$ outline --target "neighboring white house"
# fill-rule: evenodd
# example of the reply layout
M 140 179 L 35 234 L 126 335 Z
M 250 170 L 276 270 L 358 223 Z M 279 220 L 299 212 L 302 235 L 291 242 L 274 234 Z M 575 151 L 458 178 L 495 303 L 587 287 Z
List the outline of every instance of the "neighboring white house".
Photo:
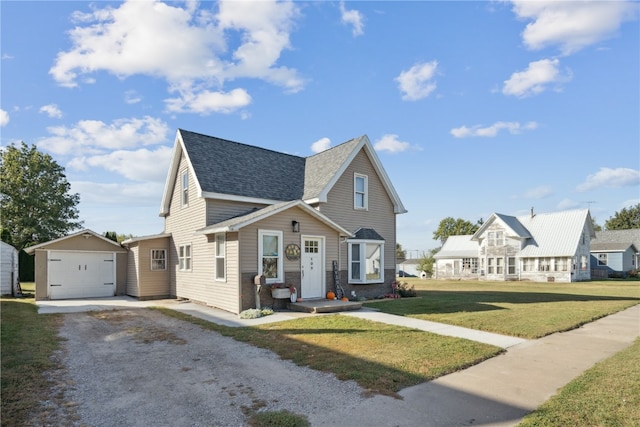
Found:
M 493 213 L 474 235 L 458 236 L 450 236 L 441 249 L 434 257 L 436 261 L 435 277 L 440 279 L 463 278 L 472 278 L 501 281 L 512 280 L 528 280 L 542 282 L 569 282 L 591 280 L 590 261 L 590 242 L 595 236 L 589 210 L 566 211 L 554 213 L 534 214 L 533 209 L 530 215 L 516 217 Z
M 4 242 L 0 242 L 0 294 L 5 295 L 12 295 L 17 289 L 19 278 L 18 255 L 18 251 L 12 246 Z
M 422 272 L 417 269 L 418 265 L 420 261 L 419 259 L 407 259 L 402 262 L 398 264 L 397 275 L 400 277 L 421 277 Z

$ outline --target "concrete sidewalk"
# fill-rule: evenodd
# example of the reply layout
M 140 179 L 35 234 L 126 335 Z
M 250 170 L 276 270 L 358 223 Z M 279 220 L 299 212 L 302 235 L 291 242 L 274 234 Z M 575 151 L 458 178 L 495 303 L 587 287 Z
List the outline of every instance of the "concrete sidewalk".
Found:
M 173 299 L 140 301 L 134 298 L 126 297 L 114 297 L 89 299 L 56 300 L 40 301 L 36 302 L 39 314 L 56 313 L 71 313 L 76 312 L 136 308 L 143 308 L 155 306 L 163 307 L 187 314 L 214 323 L 232 327 L 253 326 L 304 317 L 322 315 L 300 312 L 289 311 L 277 312 L 271 315 L 255 319 L 240 319 L 238 315 L 201 304 Z M 445 324 L 389 314 L 364 308 L 357 311 L 341 312 L 337 314 L 355 317 L 378 322 L 417 329 L 437 334 L 458 337 L 506 348 L 525 342 L 524 339 L 486 332 Z
M 401 391 L 402 400 L 377 395 L 366 400 L 359 406 L 347 408 L 339 406 L 320 418 L 311 419 L 313 426 L 413 426 L 434 427 L 471 425 L 494 426 L 512 426 L 518 424 L 523 417 L 554 395 L 560 388 L 597 363 L 628 347 L 640 336 L 640 304 L 623 311 L 585 325 L 575 330 L 553 334 L 543 338 L 529 341 L 509 348 L 506 353 L 461 371 Z

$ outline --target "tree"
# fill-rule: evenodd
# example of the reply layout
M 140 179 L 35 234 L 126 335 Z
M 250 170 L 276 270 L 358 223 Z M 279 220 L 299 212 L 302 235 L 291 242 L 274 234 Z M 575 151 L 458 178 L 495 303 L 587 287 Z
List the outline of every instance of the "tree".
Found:
M 602 226 L 598 224 L 595 217 L 592 217 L 592 227 L 594 231 L 602 231 Z
M 447 217 L 440 222 L 437 230 L 433 234 L 433 240 L 439 240 L 443 244 L 450 235 L 466 235 L 475 233 L 483 222 L 482 218 L 478 223 L 474 224 L 461 218 L 455 219 L 451 217 Z
M 116 232 L 114 231 L 108 231 L 104 233 L 104 237 L 111 240 L 115 242 L 118 242 L 118 237 Z
M 7 231 L 15 248 L 21 250 L 28 246 L 58 238 L 81 226 L 83 221 L 78 221 L 78 212 L 79 194 L 69 194 L 70 186 L 64 173 L 64 168 L 57 164 L 50 155 L 38 151 L 35 145 L 30 147 L 23 142 L 19 148 L 12 145 L 2 149 L 0 160 L 0 210 L 2 214 L 0 220 L 0 228 Z
M 396 263 L 399 264 L 405 261 L 406 259 L 406 250 L 403 249 L 401 244 L 400 243 L 396 243 Z
M 424 271 L 427 275 L 427 277 L 431 277 L 433 274 L 433 266 L 435 263 L 434 255 L 442 248 L 435 248 L 430 250 L 428 254 L 424 252 L 420 258 L 419 257 L 418 263 L 416 267 L 418 271 Z
M 634 229 L 640 228 L 640 202 L 634 206 L 627 208 L 623 208 L 620 212 L 616 212 L 609 220 L 605 221 L 604 226 L 606 230 L 611 230 Z

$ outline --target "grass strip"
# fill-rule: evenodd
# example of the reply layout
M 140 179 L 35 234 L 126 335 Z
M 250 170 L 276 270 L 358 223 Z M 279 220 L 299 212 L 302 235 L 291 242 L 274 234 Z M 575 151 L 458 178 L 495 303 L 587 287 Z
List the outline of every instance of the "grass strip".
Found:
M 366 302 L 366 307 L 375 308 L 387 313 L 450 324 L 480 330 L 531 339 L 538 338 L 557 332 L 569 330 L 640 303 L 640 286 L 638 281 L 617 281 L 585 282 L 561 284 L 554 283 L 512 282 L 507 283 L 421 280 L 407 279 L 416 289 L 418 297 Z
M 626 349 L 599 363 L 562 388 L 560 392 L 523 419 L 519 426 L 524 427 L 596 426 L 619 427 L 630 427 L 640 426 L 640 339 L 636 339 L 634 343 Z
M 39 408 L 40 402 L 49 396 L 52 384 L 45 376 L 46 371 L 59 367 L 51 357 L 54 351 L 60 347 L 60 340 L 57 335 L 61 319 L 59 315 L 39 316 L 33 299 L 0 299 L 1 320 L 0 324 L 1 364 L 0 387 L 0 399 L 2 403 L 1 426 L 29 425 L 30 417 Z

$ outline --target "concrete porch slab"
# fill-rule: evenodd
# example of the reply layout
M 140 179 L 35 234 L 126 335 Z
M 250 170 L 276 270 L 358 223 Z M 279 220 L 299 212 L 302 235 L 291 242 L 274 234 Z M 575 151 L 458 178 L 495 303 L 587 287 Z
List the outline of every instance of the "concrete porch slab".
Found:
M 299 302 L 289 303 L 288 308 L 293 311 L 303 312 L 316 314 L 321 313 L 331 313 L 358 310 L 362 308 L 362 302 L 344 301 L 338 300 L 318 299 L 320 300 L 311 300 Z

